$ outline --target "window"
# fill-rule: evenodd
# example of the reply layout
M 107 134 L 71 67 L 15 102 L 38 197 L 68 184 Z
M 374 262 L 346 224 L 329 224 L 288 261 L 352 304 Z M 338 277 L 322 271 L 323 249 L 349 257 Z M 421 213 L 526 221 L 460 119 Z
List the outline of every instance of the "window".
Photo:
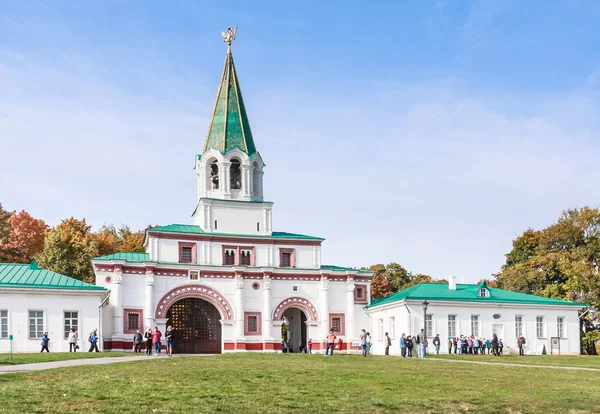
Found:
M 381 341 L 383 340 L 384 334 L 384 324 L 383 319 L 379 319 L 378 322 L 378 340 Z
M 537 338 L 544 338 L 546 337 L 545 333 L 545 329 L 544 317 L 542 316 L 537 316 L 536 319 L 536 330 Z
M 135 313 L 130 313 L 128 314 L 127 325 L 127 329 L 130 330 L 137 330 L 139 326 L 139 314 Z
M 448 336 L 451 337 L 456 337 L 456 315 L 448 315 Z
M 219 170 L 218 165 L 216 160 L 211 163 L 210 167 L 211 169 L 210 174 L 211 186 L 212 190 L 219 189 Z
M 135 334 L 138 329 L 143 331 L 143 309 L 123 309 L 123 332 L 126 334 Z
M 199 280 L 199 275 L 198 271 L 190 271 L 189 274 L 189 279 L 192 280 Z
M 298 290 L 298 286 L 293 286 L 293 292 L 297 292 Z
M 226 249 L 225 254 L 225 259 L 224 264 L 227 265 L 235 265 L 235 250 L 231 249 Z
M 523 317 L 521 316 L 515 316 L 515 332 L 516 338 L 518 338 L 523 335 Z
M 286 268 L 292 267 L 292 268 L 296 266 L 295 259 L 295 250 L 293 249 L 279 249 L 280 253 L 280 256 L 279 267 Z
M 0 339 L 7 339 L 9 334 L 8 333 L 8 311 L 6 310 L 0 310 Z
M 477 337 L 479 336 L 479 315 L 471 315 L 471 335 Z
M 232 161 L 231 159 L 230 174 L 230 188 L 239 190 L 242 186 L 241 181 L 241 174 L 240 161 L 235 159 L 233 159 Z
M 251 264 L 251 251 L 249 250 L 241 250 L 240 259 L 240 264 L 244 266 L 250 266 Z
M 260 230 L 260 224 L 261 223 L 257 222 L 257 232 L 261 231 Z
M 190 242 L 179 242 L 179 263 L 196 263 L 196 243 Z
M 29 311 L 29 338 L 32 339 L 41 338 L 43 334 L 44 330 L 44 324 L 43 320 L 44 318 L 44 311 Z
M 426 314 L 425 317 L 425 332 L 426 336 L 430 338 L 433 337 L 433 315 L 431 314 Z
M 480 288 L 478 291 L 478 297 L 490 297 L 490 293 L 488 289 L 486 288 Z
M 66 340 L 71 329 L 71 328 L 75 328 L 76 331 L 78 331 L 78 312 L 70 311 L 65 311 L 64 314 L 64 337 Z
M 367 286 L 363 285 L 356 285 L 355 288 L 354 303 L 359 304 L 364 304 L 368 303 L 367 292 Z
M 244 312 L 244 335 L 262 335 L 261 329 L 262 331 L 261 324 L 261 312 Z
M 564 331 L 564 317 L 557 317 L 557 336 L 560 338 L 565 338 Z
M 390 317 L 389 320 L 389 335 L 391 339 L 394 339 L 395 337 L 395 328 L 396 330 L 395 323 L 395 317 Z
M 216 219 L 214 222 L 214 229 L 217 230 L 218 228 L 218 222 Z
M 329 321 L 330 329 L 333 329 L 335 334 L 341 335 L 345 335 L 345 314 L 329 314 Z

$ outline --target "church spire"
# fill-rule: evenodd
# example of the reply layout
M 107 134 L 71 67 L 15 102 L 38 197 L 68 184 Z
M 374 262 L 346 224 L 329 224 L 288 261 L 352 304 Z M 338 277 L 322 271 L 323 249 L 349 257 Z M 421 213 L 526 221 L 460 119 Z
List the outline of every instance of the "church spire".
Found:
M 231 43 L 235 38 L 237 28 L 228 28 L 226 32 L 222 32 L 223 38 L 228 47 L 225 63 L 213 112 L 203 152 L 213 148 L 224 154 L 234 148 L 238 148 L 250 156 L 254 154 L 256 150 L 242 96 L 231 50 Z

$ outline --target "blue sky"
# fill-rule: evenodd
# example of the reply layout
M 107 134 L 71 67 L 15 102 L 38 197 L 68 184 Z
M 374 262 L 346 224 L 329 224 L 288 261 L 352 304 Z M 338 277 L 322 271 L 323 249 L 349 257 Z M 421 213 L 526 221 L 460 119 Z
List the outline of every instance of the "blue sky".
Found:
M 96 228 L 105 223 L 125 223 L 140 229 L 149 224 L 189 223 L 196 202 L 194 155 L 201 151 L 226 51 L 219 32 L 229 26 L 239 26 L 233 52 L 257 147 L 266 163 L 265 197 L 275 202 L 274 229 L 324 236 L 323 262 L 331 264 L 359 266 L 396 261 L 413 271 L 474 281 L 498 271 L 513 239 L 528 227 L 541 228 L 555 221 L 563 209 L 599 203 L 600 161 L 600 3 L 591 1 L 436 1 L 366 3 L 350 1 L 303 2 L 0 1 L 0 200 L 7 209 L 26 210 L 54 225 L 67 216 L 84 217 Z

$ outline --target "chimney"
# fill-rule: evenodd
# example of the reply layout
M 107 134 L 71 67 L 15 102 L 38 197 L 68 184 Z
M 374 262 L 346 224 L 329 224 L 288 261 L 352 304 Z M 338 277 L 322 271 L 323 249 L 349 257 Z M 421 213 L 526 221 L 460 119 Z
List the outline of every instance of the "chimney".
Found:
M 449 282 L 448 286 L 449 290 L 456 290 L 456 276 L 451 276 L 449 280 Z

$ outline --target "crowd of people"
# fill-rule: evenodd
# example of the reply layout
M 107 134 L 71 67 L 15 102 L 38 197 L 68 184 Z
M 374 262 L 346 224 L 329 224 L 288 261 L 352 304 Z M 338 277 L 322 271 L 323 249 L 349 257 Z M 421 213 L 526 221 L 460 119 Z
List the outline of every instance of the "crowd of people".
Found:
M 479 338 L 472 336 L 461 335 L 460 337 L 448 337 L 447 345 L 449 354 L 453 353 L 458 355 L 465 354 L 479 354 L 483 355 L 487 353 L 496 356 L 500 356 L 503 352 L 504 345 L 501 338 L 500 340 L 495 332 L 490 340 L 490 338 L 486 339 L 485 337 Z

